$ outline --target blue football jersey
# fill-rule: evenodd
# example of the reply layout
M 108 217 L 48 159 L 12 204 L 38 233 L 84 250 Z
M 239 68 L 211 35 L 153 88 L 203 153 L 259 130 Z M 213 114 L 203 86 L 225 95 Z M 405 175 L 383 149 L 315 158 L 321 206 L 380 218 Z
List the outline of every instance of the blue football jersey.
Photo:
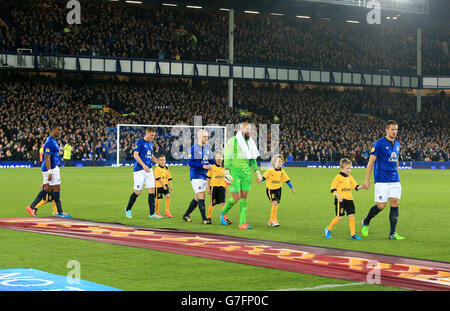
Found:
M 50 155 L 50 161 L 51 165 L 50 169 L 53 169 L 60 164 L 60 159 L 59 150 L 60 148 L 58 143 L 57 140 L 50 136 L 49 136 L 46 141 L 44 145 L 44 152 L 43 159 L 41 167 L 42 172 L 46 172 L 47 168 L 45 162 L 45 155 L 48 154 Z
M 203 166 L 209 164 L 211 165 L 216 163 L 213 158 L 213 154 L 209 145 L 200 146 L 199 144 L 194 144 L 191 148 L 189 156 L 188 163 L 190 167 L 190 179 L 202 179 L 207 180 L 207 170 L 203 169 Z
M 136 151 L 139 153 L 139 156 L 144 163 L 147 167 L 151 168 L 152 164 L 151 157 L 152 159 L 153 151 L 153 144 L 152 142 L 148 142 L 141 138 L 136 143 L 134 147 L 133 152 Z M 141 164 L 139 164 L 135 159 L 134 162 L 134 167 L 133 171 L 138 171 L 143 170 L 143 168 Z
M 370 154 L 376 156 L 377 158 L 374 164 L 374 181 L 375 183 L 379 182 L 383 183 L 392 182 L 399 182 L 400 180 L 398 172 L 397 163 L 399 158 L 400 152 L 400 144 L 396 139 L 393 143 L 387 140 L 385 136 L 375 142 L 371 150 Z

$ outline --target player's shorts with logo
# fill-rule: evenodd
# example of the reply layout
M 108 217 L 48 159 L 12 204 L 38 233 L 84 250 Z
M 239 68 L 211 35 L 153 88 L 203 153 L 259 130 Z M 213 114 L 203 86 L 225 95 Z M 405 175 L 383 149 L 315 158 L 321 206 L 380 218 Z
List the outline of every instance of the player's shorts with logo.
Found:
M 334 204 L 335 206 L 335 212 L 336 216 L 344 216 L 346 212 L 347 215 L 355 214 L 355 208 L 354 201 L 352 200 L 348 200 L 344 199 L 342 200 L 344 201 L 340 202 L 335 198 Z
M 205 192 L 206 190 L 207 184 L 207 180 L 205 179 L 192 179 L 191 182 L 194 192 L 194 193 Z
M 378 202 L 383 203 L 387 202 L 389 198 L 395 198 L 400 199 L 401 197 L 401 186 L 400 182 L 390 182 L 384 183 L 379 182 L 375 183 L 375 202 Z
M 225 203 L 226 192 L 226 188 L 222 186 L 213 186 L 215 187 L 211 187 L 211 201 L 213 205 L 224 203 Z
M 43 172 L 42 171 L 43 177 L 43 184 L 49 184 L 50 186 L 59 185 L 61 184 L 60 177 L 60 170 L 58 166 L 57 166 L 53 169 L 52 170 L 52 179 L 50 182 L 48 179 L 49 171 Z
M 234 193 L 242 191 L 250 191 L 251 188 L 252 176 L 250 167 L 242 168 L 235 168 L 231 167 L 229 171 L 230 171 L 230 175 L 232 176 L 233 180 L 230 186 L 230 192 Z
M 134 190 L 143 190 L 145 186 L 145 188 L 154 188 L 155 186 L 155 181 L 153 173 L 153 169 L 152 171 L 151 167 L 149 172 L 145 172 L 145 170 L 141 170 L 139 171 L 133 172 L 134 178 Z
M 162 187 L 157 187 L 156 190 L 156 198 L 158 199 L 162 199 L 163 197 L 164 196 L 170 193 L 168 186 L 166 184 L 166 189 L 165 189 Z
M 277 201 L 279 204 L 281 200 L 282 188 L 274 189 L 270 189 L 266 188 L 266 192 L 267 196 L 271 202 L 276 201 Z

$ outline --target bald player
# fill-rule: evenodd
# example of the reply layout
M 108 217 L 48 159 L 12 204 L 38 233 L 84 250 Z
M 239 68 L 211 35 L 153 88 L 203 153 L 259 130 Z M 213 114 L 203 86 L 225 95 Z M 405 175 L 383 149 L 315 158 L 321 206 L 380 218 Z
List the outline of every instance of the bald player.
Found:
M 200 129 L 197 134 L 197 143 L 192 146 L 189 155 L 188 164 L 190 167 L 190 179 L 195 195 L 188 208 L 183 216 L 183 220 L 187 222 L 192 222 L 190 215 L 198 205 L 201 215 L 203 224 L 211 224 L 211 220 L 207 218 L 205 206 L 205 193 L 207 185 L 207 172 L 211 169 L 211 165 L 215 164 L 212 151 L 210 147 L 207 143 L 209 137 L 208 132 L 204 129 Z

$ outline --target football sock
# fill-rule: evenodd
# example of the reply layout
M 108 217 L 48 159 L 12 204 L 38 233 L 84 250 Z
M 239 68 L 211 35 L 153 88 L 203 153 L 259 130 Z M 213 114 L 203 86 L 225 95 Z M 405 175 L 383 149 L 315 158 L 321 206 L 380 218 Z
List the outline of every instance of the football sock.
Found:
M 165 212 L 168 213 L 169 213 L 170 205 L 170 198 L 166 198 L 165 201 Z
M 222 212 L 224 215 L 227 214 L 230 209 L 235 205 L 237 201 L 232 198 L 229 198 L 226 203 L 224 208 L 223 208 Z
M 348 220 L 349 220 L 349 224 L 351 236 L 355 235 L 355 218 L 353 217 L 349 217 Z
M 277 210 L 278 206 L 276 205 L 272 205 L 271 210 L 271 214 L 269 222 L 272 222 L 277 221 Z
M 150 215 L 154 215 L 155 213 L 155 196 L 157 196 L 153 193 L 149 193 L 148 198 L 149 211 Z
M 62 214 L 63 212 L 61 203 L 60 198 L 60 192 L 53 192 L 53 196 L 52 194 L 53 201 L 54 201 L 57 208 L 57 210 L 58 214 Z
M 131 209 L 133 206 L 135 202 L 137 197 L 139 196 L 134 192 L 133 192 L 130 197 L 129 200 L 128 204 L 126 208 L 127 211 L 131 210 Z
M 211 218 L 212 216 L 213 211 L 214 207 L 212 204 L 213 203 L 211 203 L 208 208 L 208 218 Z
M 155 206 L 156 215 L 157 214 L 159 214 L 159 209 L 161 201 L 161 199 L 156 199 Z
M 187 210 L 184 215 L 185 216 L 189 216 L 197 206 L 198 204 L 198 200 L 197 202 L 194 198 L 190 203 L 190 204 Z
M 399 213 L 399 209 L 400 208 L 391 206 L 390 211 L 389 217 L 390 223 L 390 235 L 393 235 L 396 231 L 396 227 L 398 219 Z
M 201 214 L 202 220 L 206 220 L 205 209 L 205 200 L 200 199 L 198 202 L 198 206 Z
M 244 224 L 246 223 L 247 211 L 247 199 L 245 198 L 241 198 L 239 202 L 240 202 L 240 224 Z
M 327 229 L 330 231 L 332 231 L 333 228 L 340 220 L 338 216 L 336 216 L 336 217 L 332 219 L 331 223 L 328 225 Z
M 52 200 L 52 204 L 53 212 L 56 213 L 57 213 L 57 206 L 55 202 L 55 201 Z
M 375 205 L 370 209 L 368 214 L 364 220 L 364 224 L 367 226 L 369 226 L 371 219 L 377 215 L 381 210 L 379 209 L 377 205 Z
M 41 200 L 45 199 L 47 192 L 44 190 L 43 190 L 39 192 L 35 199 L 30 205 L 31 208 L 33 209 L 37 208 L 35 207 L 40 201 L 41 203 Z

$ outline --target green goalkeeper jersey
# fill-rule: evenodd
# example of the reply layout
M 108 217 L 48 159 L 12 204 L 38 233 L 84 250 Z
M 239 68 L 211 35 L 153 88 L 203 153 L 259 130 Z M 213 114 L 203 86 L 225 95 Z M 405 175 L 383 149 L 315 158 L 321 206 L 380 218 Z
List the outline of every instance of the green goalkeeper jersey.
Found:
M 258 168 L 256 159 L 246 159 L 241 149 L 237 140 L 236 136 L 229 139 L 225 147 L 224 152 L 224 167 L 229 169 L 230 168 L 245 168 L 252 167 L 255 172 Z M 245 141 L 248 146 L 248 143 L 245 139 Z

